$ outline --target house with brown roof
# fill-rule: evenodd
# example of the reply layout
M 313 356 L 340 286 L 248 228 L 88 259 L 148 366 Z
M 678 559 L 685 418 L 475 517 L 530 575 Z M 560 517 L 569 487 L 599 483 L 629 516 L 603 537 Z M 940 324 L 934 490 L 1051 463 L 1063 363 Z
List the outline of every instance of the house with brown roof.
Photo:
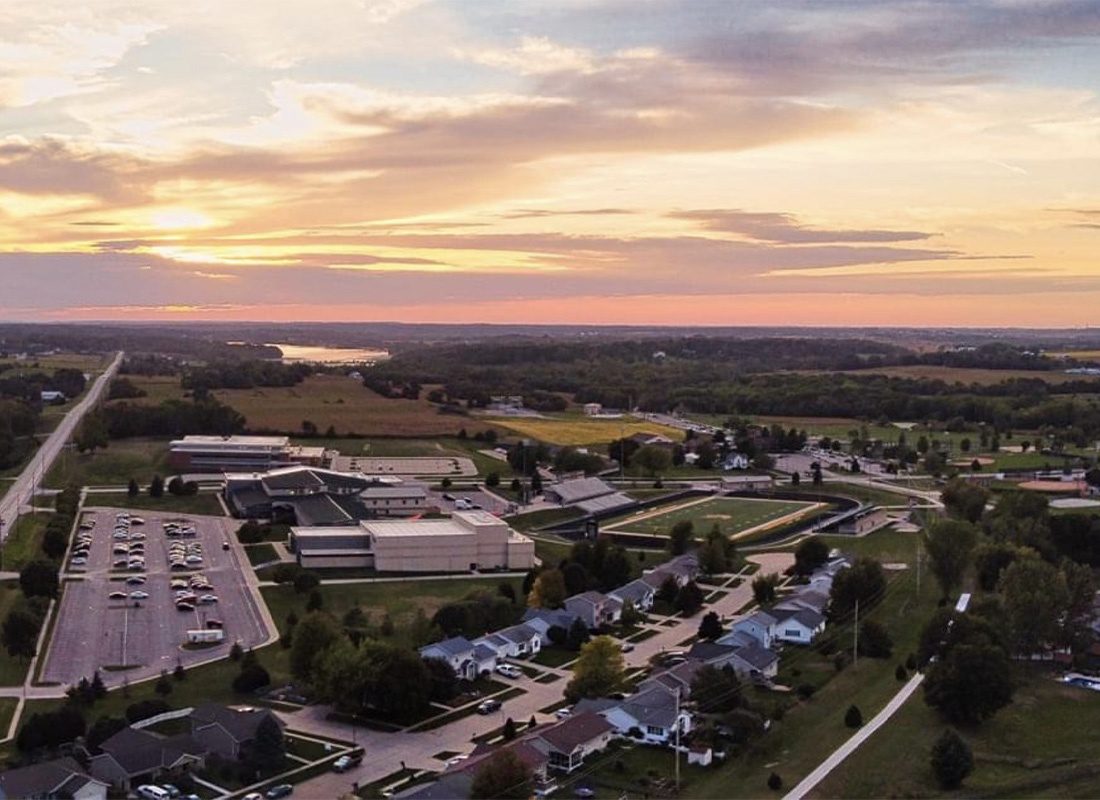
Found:
M 108 784 L 85 773 L 80 764 L 70 757 L 64 757 L 27 766 L 0 772 L 0 800 L 19 798 L 35 799 L 40 798 L 70 798 L 74 800 L 106 800 Z
M 611 741 L 614 734 L 614 728 L 607 720 L 595 713 L 585 712 L 570 717 L 558 724 L 537 732 L 528 740 L 530 745 L 547 756 L 549 768 L 567 772 L 571 772 L 578 768 L 588 755 L 604 750 Z

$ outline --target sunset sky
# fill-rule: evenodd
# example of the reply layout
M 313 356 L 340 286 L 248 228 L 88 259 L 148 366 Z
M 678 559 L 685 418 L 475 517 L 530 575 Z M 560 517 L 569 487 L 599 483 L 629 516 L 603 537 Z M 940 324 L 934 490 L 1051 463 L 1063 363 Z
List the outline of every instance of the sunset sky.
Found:
M 0 320 L 166 319 L 829 325 L 1084 325 L 1100 321 L 1100 0 L 865 2 L 861 0 L 256 0 L 3 0 L 0 11 Z

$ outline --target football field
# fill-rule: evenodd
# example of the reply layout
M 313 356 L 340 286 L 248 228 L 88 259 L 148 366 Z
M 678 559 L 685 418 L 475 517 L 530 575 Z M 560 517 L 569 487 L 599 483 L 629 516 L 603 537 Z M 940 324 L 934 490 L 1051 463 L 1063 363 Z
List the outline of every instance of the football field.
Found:
M 786 522 L 822 505 L 818 503 L 736 497 L 717 497 L 696 501 L 690 501 L 670 508 L 647 510 L 624 518 L 611 520 L 604 526 L 605 530 L 666 536 L 674 525 L 685 520 L 692 521 L 696 537 L 705 536 L 716 523 L 726 536 L 733 536 L 757 527 L 782 520 Z

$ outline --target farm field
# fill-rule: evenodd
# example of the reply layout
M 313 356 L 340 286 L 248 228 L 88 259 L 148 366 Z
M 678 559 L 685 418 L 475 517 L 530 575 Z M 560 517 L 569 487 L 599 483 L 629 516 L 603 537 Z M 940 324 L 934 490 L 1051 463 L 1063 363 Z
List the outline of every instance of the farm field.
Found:
M 15 366 L 8 374 L 16 375 L 26 372 L 49 371 L 65 368 L 77 369 L 91 373 L 99 372 L 108 362 L 109 357 L 101 354 L 58 353 L 52 355 L 32 356 L 24 360 L 19 360 L 13 357 L 0 358 L 0 364 L 11 364 Z
M 924 702 L 919 690 L 894 717 L 824 781 L 811 796 L 860 798 L 949 796 L 956 797 L 1092 797 L 1100 793 L 1100 731 L 1093 722 L 1100 714 L 1100 693 L 1060 684 L 1044 675 L 1023 670 L 1013 703 L 981 726 L 958 730 L 974 750 L 975 768 L 960 790 L 945 793 L 938 788 L 928 763 L 931 746 L 946 726 Z
M 905 378 L 940 380 L 950 383 L 992 385 L 1014 379 L 1037 379 L 1052 384 L 1059 384 L 1074 380 L 1087 379 L 1087 376 L 1067 374 L 1057 370 L 1006 370 L 941 366 L 937 365 L 913 365 L 903 366 L 878 367 L 851 371 L 847 374 L 864 375 L 882 375 Z
M 622 437 L 628 437 L 638 433 L 662 435 L 677 441 L 683 440 L 683 431 L 655 423 L 632 419 L 614 420 L 592 420 L 581 417 L 565 418 L 511 418 L 491 417 L 494 426 L 507 429 L 522 436 L 561 446 L 579 446 L 605 444 Z
M 410 631 L 419 609 L 429 618 L 441 607 L 479 591 L 496 592 L 499 584 L 508 583 L 515 591 L 517 597 L 521 597 L 522 578 L 488 577 L 483 579 L 447 579 L 327 585 L 323 584 L 317 589 L 321 594 L 324 609 L 339 619 L 354 607 L 359 607 L 369 618 L 370 626 L 380 626 L 387 615 L 391 619 L 395 630 L 394 639 L 399 640 Z M 300 619 L 306 615 L 307 594 L 298 593 L 289 585 L 263 587 L 261 591 L 280 633 L 285 631 L 287 617 L 292 610 Z M 517 616 L 521 606 L 517 606 Z
M 603 526 L 605 530 L 639 533 L 654 535 L 667 535 L 674 525 L 685 520 L 692 522 L 696 536 L 702 537 L 716 524 L 726 536 L 735 535 L 750 528 L 810 510 L 816 504 L 809 502 L 739 498 L 712 498 L 703 501 L 654 513 L 646 512 L 619 520 L 614 520 Z

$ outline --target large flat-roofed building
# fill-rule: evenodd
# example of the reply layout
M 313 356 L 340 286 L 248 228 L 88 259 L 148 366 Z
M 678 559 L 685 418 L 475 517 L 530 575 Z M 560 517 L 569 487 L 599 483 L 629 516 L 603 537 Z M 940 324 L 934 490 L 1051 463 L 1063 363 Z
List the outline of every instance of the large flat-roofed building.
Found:
M 262 471 L 281 466 L 294 465 L 324 466 L 327 454 L 323 447 L 308 447 L 290 444 L 289 437 L 283 436 L 186 436 L 170 443 L 168 463 L 172 468 L 197 472 L 247 471 Z
M 328 528 L 292 528 L 288 544 L 302 567 L 372 567 L 381 572 L 464 572 L 476 569 L 528 569 L 534 565 L 534 542 L 515 531 L 498 518 L 484 511 L 463 511 L 445 519 L 384 520 L 362 521 L 359 525 Z

